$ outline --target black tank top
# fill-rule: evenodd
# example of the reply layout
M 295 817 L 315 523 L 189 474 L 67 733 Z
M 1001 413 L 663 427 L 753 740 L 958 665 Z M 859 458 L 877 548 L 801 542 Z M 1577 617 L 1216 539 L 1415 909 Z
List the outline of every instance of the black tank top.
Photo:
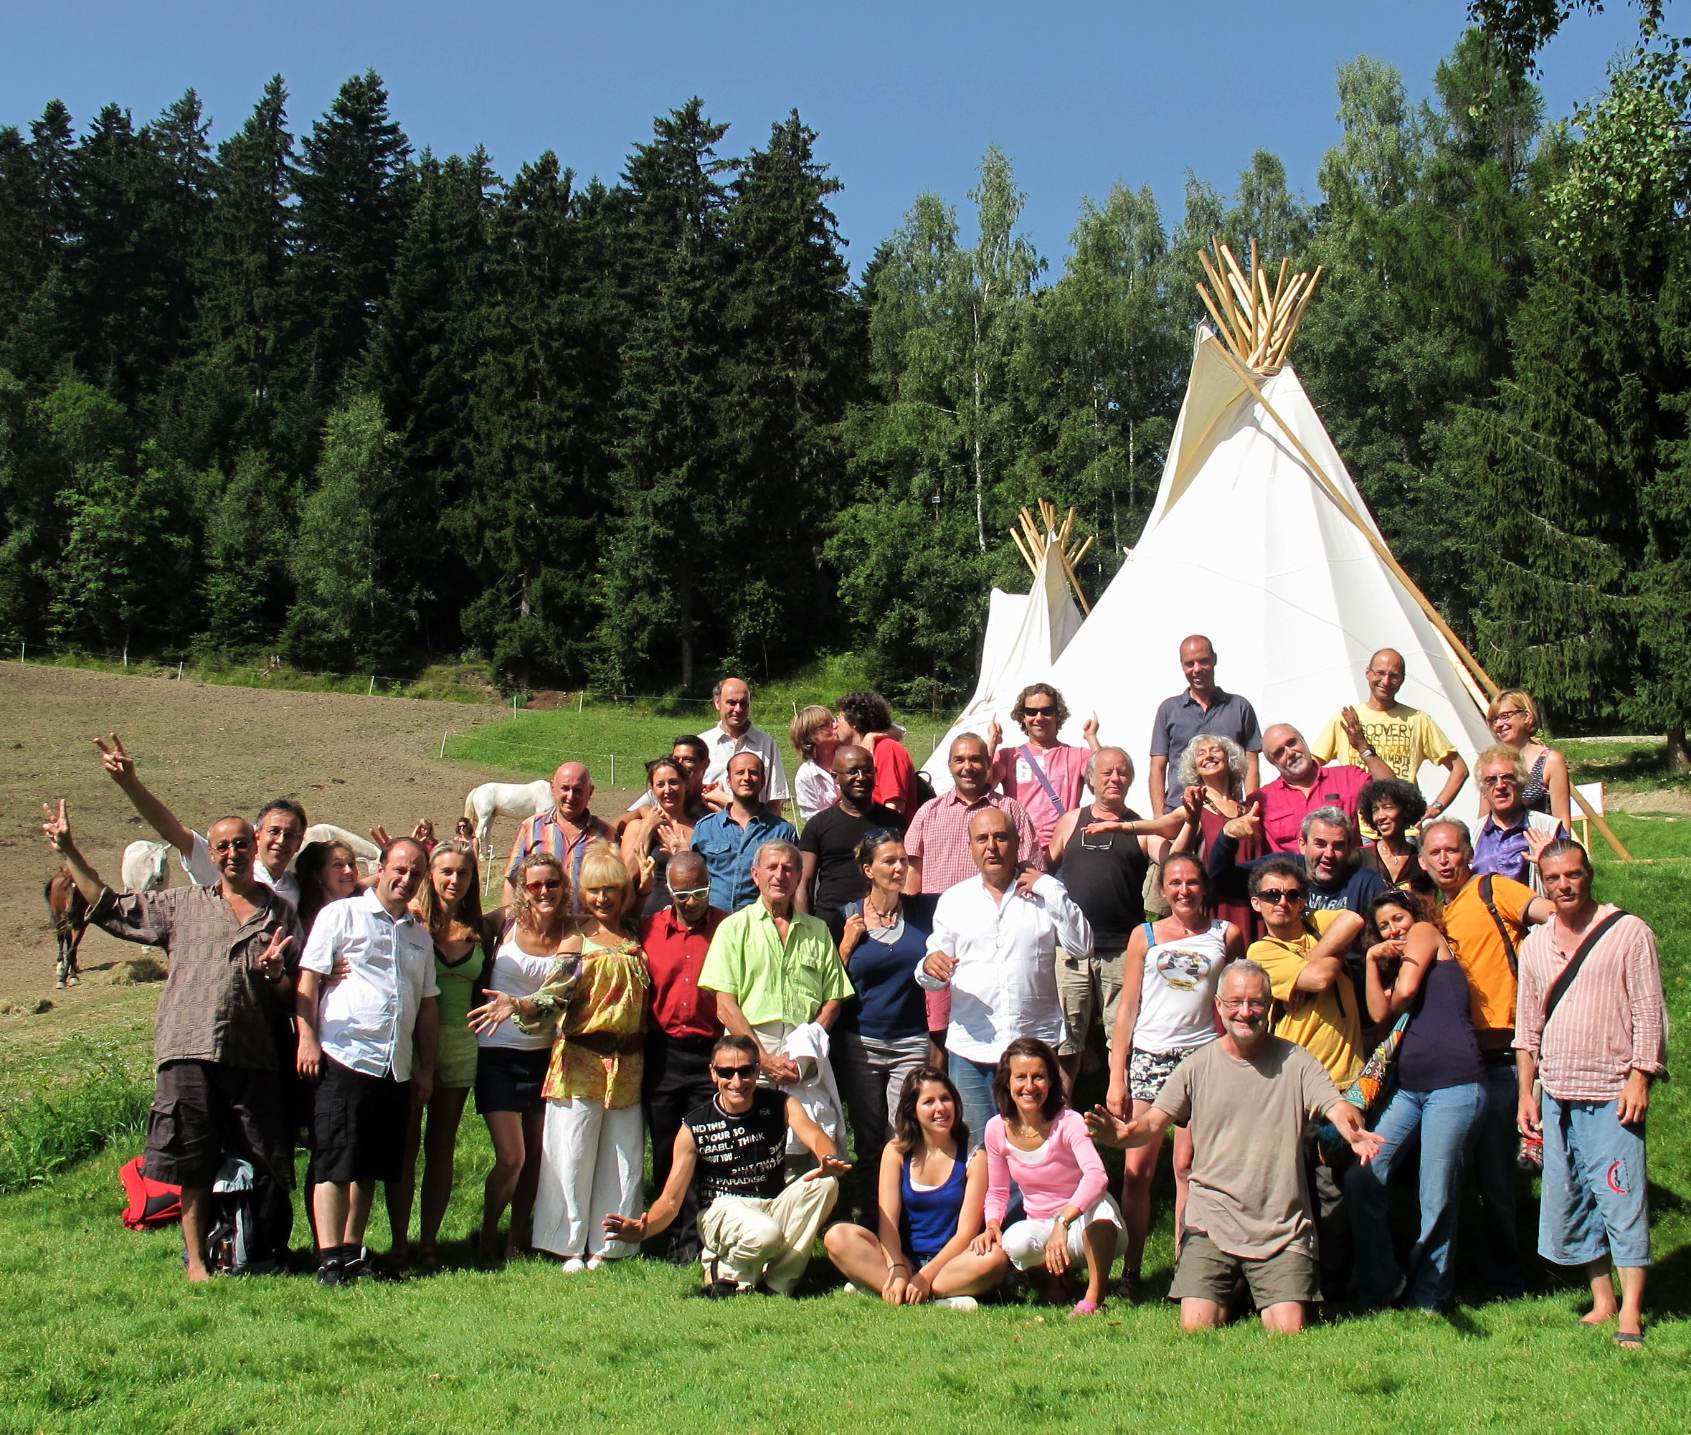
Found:
M 1089 807 L 1079 814 L 1074 832 L 1063 850 L 1059 876 L 1092 927 L 1097 951 L 1124 950 L 1133 931 L 1145 918 L 1143 887 L 1149 863 L 1137 835 L 1115 832 L 1086 837 L 1083 830 L 1089 822 L 1111 820 L 1109 816 Z M 1123 821 L 1140 820 L 1130 809 Z

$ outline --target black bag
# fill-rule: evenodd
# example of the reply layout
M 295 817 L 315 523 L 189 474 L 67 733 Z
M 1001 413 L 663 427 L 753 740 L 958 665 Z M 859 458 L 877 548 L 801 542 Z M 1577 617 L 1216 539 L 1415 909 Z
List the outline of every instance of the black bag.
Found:
M 211 1187 L 210 1220 L 207 1235 L 207 1267 L 217 1274 L 266 1274 L 282 1270 L 292 1223 L 291 1203 L 266 1174 L 261 1174 L 250 1161 L 234 1156 L 225 1158 Z M 284 1223 L 279 1216 L 282 1209 L 288 1214 Z

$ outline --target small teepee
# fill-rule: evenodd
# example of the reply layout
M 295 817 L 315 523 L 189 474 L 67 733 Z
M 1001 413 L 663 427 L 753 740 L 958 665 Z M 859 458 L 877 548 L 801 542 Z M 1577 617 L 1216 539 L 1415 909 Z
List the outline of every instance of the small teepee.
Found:
M 1075 578 L 1075 567 L 1093 540 L 1073 540 L 1074 509 L 1070 509 L 1059 525 L 1055 506 L 1041 499 L 1039 521 L 1024 507 L 1011 534 L 1033 577 L 1029 594 L 1011 594 L 995 587 L 990 594 L 988 619 L 977 686 L 958 719 L 941 739 L 922 767 L 939 793 L 952 786 L 947 760 L 951 740 L 966 731 L 984 735 L 995 717 L 1007 734 L 1018 733 L 1009 715 L 1022 688 L 1046 675 L 1082 625 L 1084 597 Z

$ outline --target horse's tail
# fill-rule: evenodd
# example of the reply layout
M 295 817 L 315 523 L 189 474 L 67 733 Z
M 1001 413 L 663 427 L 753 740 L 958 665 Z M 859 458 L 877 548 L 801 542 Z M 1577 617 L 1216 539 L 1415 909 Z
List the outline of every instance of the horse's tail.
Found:
M 475 791 L 473 789 L 466 797 L 462 816 L 472 821 L 478 820 L 474 802 Z

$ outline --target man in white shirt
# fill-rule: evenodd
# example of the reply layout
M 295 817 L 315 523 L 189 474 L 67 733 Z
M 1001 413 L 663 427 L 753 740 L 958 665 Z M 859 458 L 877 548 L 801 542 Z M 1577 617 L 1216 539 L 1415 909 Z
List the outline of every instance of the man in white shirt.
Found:
M 704 780 L 707 799 L 714 787 L 721 795 L 712 805 L 726 805 L 727 792 L 725 779 L 729 760 L 741 752 L 753 751 L 763 759 L 766 777 L 763 799 L 774 815 L 780 816 L 790 791 L 780 752 L 770 735 L 751 724 L 749 686 L 743 679 L 731 676 L 718 681 L 713 692 L 713 701 L 720 718 L 719 725 L 698 734 L 711 750 Z
M 938 898 L 926 956 L 915 977 L 924 990 L 951 989 L 951 1012 L 947 1035 L 948 1069 L 962 1097 L 971 1147 L 979 1147 L 987 1120 L 995 1113 L 991 1084 L 1001 1052 L 1015 1037 L 1034 1036 L 1057 1047 L 1067 1034 L 1055 975 L 1059 951 L 1089 956 L 1094 938 L 1087 920 L 1059 882 L 1044 874 L 1018 885 L 1020 862 L 1017 828 L 1012 816 L 999 808 L 983 807 L 969 821 L 970 848 L 980 875 L 952 886 Z
M 307 1081 L 320 1081 L 315 1100 L 314 1210 L 319 1251 L 319 1282 L 325 1285 L 347 1284 L 363 1273 L 362 1242 L 377 1182 L 398 1178 L 412 1099 L 426 1103 L 432 1089 L 439 1012 L 431 936 L 407 905 L 428 873 L 428 857 L 420 844 L 409 838 L 393 841 L 384 853 L 374 887 L 326 906 L 318 916 L 302 957 L 298 985 L 298 1074 Z M 330 987 L 323 983 L 339 961 L 346 975 Z
M 123 791 L 137 811 L 161 839 L 177 849 L 182 867 L 196 886 L 216 886 L 223 877 L 203 835 L 186 827 L 159 798 L 141 783 L 132 757 L 126 752 L 117 734 L 109 733 L 106 740 L 95 739 L 106 772 Z M 304 809 L 295 800 L 280 798 L 261 808 L 252 825 L 256 844 L 253 877 L 297 908 L 300 894 L 297 878 L 290 866 L 304 839 L 307 823 Z

